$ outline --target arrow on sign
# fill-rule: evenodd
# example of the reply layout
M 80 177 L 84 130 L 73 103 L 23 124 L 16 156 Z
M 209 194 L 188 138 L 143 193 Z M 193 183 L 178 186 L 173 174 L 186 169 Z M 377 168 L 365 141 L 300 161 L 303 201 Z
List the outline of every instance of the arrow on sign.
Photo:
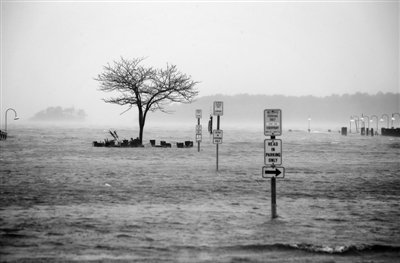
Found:
M 273 175 L 277 176 L 281 174 L 281 171 L 277 169 L 273 170 L 265 170 L 265 174 L 275 174 Z
M 262 170 L 262 177 L 265 178 L 278 177 L 279 175 L 279 178 L 284 178 L 285 176 L 285 168 L 283 167 L 272 167 L 264 166 Z

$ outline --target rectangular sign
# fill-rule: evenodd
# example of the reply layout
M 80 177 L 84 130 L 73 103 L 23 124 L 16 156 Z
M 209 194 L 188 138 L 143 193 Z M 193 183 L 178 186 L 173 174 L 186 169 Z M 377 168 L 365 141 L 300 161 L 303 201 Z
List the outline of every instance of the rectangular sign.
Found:
M 202 135 L 200 134 L 196 134 L 196 142 L 201 142 L 202 140 Z
M 271 177 L 280 178 L 284 178 L 285 176 L 285 168 L 283 167 L 269 167 L 266 166 L 262 167 L 262 177 L 265 178 L 273 178 Z
M 277 136 L 282 134 L 282 117 L 281 110 L 279 109 L 265 109 L 264 112 L 264 135 L 267 136 Z
M 264 161 L 265 165 L 272 166 L 281 165 L 282 163 L 282 140 L 278 139 L 265 139 L 264 142 Z
M 202 125 L 196 125 L 196 134 L 202 134 Z
M 223 136 L 223 130 L 213 130 L 213 143 L 216 144 L 222 144 Z
M 200 109 L 196 109 L 195 111 L 195 115 L 197 119 L 203 118 L 202 117 L 202 110 Z
M 221 101 L 214 101 L 213 108 L 213 115 L 216 116 L 222 116 L 223 114 L 223 102 Z

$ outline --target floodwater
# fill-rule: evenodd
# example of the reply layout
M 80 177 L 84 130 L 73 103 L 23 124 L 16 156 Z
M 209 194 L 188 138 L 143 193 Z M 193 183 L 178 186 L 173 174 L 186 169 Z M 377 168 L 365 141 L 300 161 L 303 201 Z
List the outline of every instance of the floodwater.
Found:
M 377 136 L 364 138 L 358 134 L 342 136 L 337 132 L 322 132 L 286 131 L 276 139 L 282 139 L 282 155 L 285 177 L 277 180 L 277 219 L 271 220 L 270 179 L 263 179 L 260 172 L 264 163 L 264 136 L 262 130 L 224 129 L 223 143 L 219 147 L 219 168 L 216 172 L 216 147 L 204 129 L 200 152 L 196 148 L 176 148 L 176 143 L 194 139 L 195 126 L 185 129 L 149 128 L 145 130 L 145 148 L 100 148 L 92 146 L 92 141 L 112 137 L 102 128 L 18 127 L 9 130 L 9 139 L 0 142 L 0 261 L 56 261 L 190 262 L 397 262 L 400 258 L 400 138 Z M 172 148 L 151 148 L 149 139 L 164 140 L 172 143 Z M 118 130 L 120 138 L 136 138 L 137 130 Z

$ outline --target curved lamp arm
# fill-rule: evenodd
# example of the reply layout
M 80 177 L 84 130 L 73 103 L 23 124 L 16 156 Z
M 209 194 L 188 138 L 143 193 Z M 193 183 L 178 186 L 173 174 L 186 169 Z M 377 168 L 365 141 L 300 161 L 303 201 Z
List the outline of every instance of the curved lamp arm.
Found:
M 20 118 L 17 116 L 17 112 L 12 108 L 8 108 L 5 113 L 5 132 L 7 132 L 7 115 L 9 110 L 10 112 L 10 110 L 14 112 L 15 115 L 14 120 L 18 120 Z

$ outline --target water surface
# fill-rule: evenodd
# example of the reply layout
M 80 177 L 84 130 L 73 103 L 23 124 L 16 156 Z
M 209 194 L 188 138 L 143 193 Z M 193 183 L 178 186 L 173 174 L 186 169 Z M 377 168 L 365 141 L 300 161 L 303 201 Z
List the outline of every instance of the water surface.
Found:
M 110 137 L 107 130 L 95 128 L 25 127 L 11 129 L 9 139 L 0 142 L 0 257 L 6 261 L 23 259 L 79 260 L 102 260 L 184 262 L 233 262 L 243 260 L 253 262 L 307 261 L 314 262 L 329 260 L 340 262 L 363 260 L 392 261 L 399 259 L 400 235 L 400 139 L 389 137 L 364 137 L 354 134 L 343 136 L 336 132 L 285 132 L 279 137 L 283 143 L 283 165 L 286 169 L 285 179 L 277 180 L 278 219 L 271 220 L 270 180 L 260 177 L 263 164 L 264 138 L 262 131 L 233 129 L 224 129 L 224 139 L 219 148 L 219 172 L 216 171 L 216 147 L 212 144 L 208 135 L 204 134 L 200 153 L 197 148 L 177 149 L 175 143 L 194 139 L 195 128 L 173 130 L 153 128 L 146 130 L 144 148 L 94 148 L 90 142 Z M 149 139 L 163 140 L 174 143 L 172 148 L 151 148 Z M 125 138 L 136 137 L 137 131 L 120 129 L 119 136 Z

